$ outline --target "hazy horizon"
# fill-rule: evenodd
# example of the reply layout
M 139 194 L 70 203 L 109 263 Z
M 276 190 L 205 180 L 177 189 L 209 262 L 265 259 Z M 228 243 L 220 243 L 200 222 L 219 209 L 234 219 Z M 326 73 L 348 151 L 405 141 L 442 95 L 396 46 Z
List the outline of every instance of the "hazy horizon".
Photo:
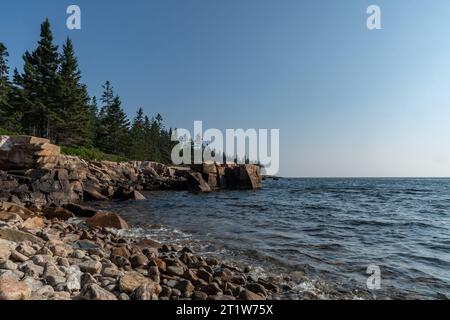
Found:
M 124 108 L 131 118 L 140 106 L 150 115 L 161 113 L 169 127 L 192 129 L 194 120 L 202 120 L 207 128 L 257 128 L 280 129 L 280 177 L 450 177 L 450 36 L 450 2 L 443 0 L 431 1 L 351 1 L 342 2 L 285 0 L 211 1 L 129 1 L 125 4 L 107 1 L 5 0 L 0 13 L 0 41 L 8 47 L 10 68 L 23 70 L 22 53 L 35 49 L 39 36 L 39 25 L 47 16 L 51 22 L 56 44 L 61 45 L 67 36 L 73 39 L 84 81 L 92 95 L 100 96 L 103 82 L 109 79 L 122 99 Z M 71 4 L 80 5 L 82 12 L 82 30 L 69 31 L 66 27 L 66 8 Z M 368 30 L 366 26 L 366 8 L 373 3 L 379 5 L 382 13 L 382 30 Z

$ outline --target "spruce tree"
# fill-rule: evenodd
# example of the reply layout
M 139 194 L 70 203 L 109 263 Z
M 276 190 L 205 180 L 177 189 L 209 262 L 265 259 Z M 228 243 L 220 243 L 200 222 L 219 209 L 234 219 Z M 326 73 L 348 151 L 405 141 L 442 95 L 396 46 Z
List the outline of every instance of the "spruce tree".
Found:
M 146 156 L 145 143 L 145 130 L 144 125 L 145 127 L 144 113 L 142 108 L 139 108 L 133 121 L 130 134 L 131 136 L 131 143 L 130 158 L 137 160 L 147 160 Z
M 6 48 L 3 43 L 0 42 L 0 110 L 3 120 L 3 115 L 6 111 L 6 107 L 9 106 L 8 95 L 11 88 L 9 80 L 9 76 L 8 59 L 7 61 L 9 55 Z
M 0 43 L 0 128 L 9 133 L 21 133 L 21 127 L 20 123 L 22 115 L 20 111 L 15 107 L 14 100 L 14 88 L 11 83 L 9 79 L 8 55 L 7 49 L 3 43 Z
M 100 132 L 97 143 L 99 148 L 103 151 L 107 153 L 129 157 L 130 143 L 129 122 L 125 113 L 122 108 L 120 97 L 114 94 L 111 84 L 107 81 L 104 86 L 104 91 L 102 98 L 103 105 L 100 114 Z
M 16 95 L 17 103 L 23 106 L 23 113 L 22 124 L 27 133 L 30 134 L 50 138 L 55 138 L 56 134 L 55 129 L 63 120 L 59 117 L 58 109 L 59 105 L 58 99 L 59 95 L 58 68 L 59 64 L 58 47 L 53 44 L 53 37 L 48 19 L 46 19 L 41 26 L 40 40 L 35 51 L 31 53 L 27 52 L 23 55 L 24 65 L 24 69 L 23 74 L 15 73 L 14 80 L 19 89 Z
M 56 143 L 69 146 L 90 146 L 93 138 L 90 123 L 89 99 L 86 86 L 81 83 L 81 73 L 79 69 L 78 62 L 74 52 L 72 41 L 68 38 L 63 46 L 63 52 L 60 59 L 59 82 L 59 109 L 57 110 L 58 118 L 63 120 L 57 124 Z
M 90 134 L 93 140 L 93 145 L 95 140 L 96 141 L 98 135 L 99 117 L 99 113 L 97 99 L 94 95 L 91 100 L 89 106 L 89 124 Z

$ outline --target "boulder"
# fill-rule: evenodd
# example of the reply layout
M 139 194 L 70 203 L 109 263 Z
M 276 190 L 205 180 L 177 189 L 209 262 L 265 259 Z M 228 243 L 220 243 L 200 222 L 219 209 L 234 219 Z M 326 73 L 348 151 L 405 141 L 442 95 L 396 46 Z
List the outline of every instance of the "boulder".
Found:
M 0 239 L 0 263 L 2 263 L 6 262 L 9 258 L 11 254 L 11 251 L 15 249 L 15 244 L 12 242 Z
M 5 276 L 0 276 L 0 300 L 26 300 L 30 298 L 31 294 L 31 287 L 27 283 L 18 281 L 18 280 L 12 277 L 3 275 Z
M 36 214 L 32 211 L 16 204 L 14 203 L 4 202 L 0 202 L 0 211 L 12 213 L 14 213 L 18 215 L 23 219 L 25 220 L 35 215 Z
M 125 220 L 124 220 L 118 215 L 114 213 L 100 211 L 96 213 L 93 217 L 86 220 L 86 224 L 91 227 L 109 228 L 120 229 L 129 229 L 129 227 Z
M 93 274 L 99 274 L 102 268 L 102 264 L 100 262 L 96 261 L 85 261 L 81 263 L 80 262 L 79 267 L 82 272 Z
M 197 172 L 188 172 L 187 177 L 187 179 L 188 187 L 190 191 L 199 192 L 211 192 L 212 190 L 210 186 L 203 178 L 201 173 Z
M 25 230 L 38 230 L 43 228 L 45 224 L 43 219 L 39 217 L 34 217 L 27 219 L 23 224 L 22 222 L 21 228 Z
M 152 281 L 141 274 L 137 272 L 133 271 L 132 272 L 128 272 L 121 277 L 120 276 L 119 283 L 119 288 L 121 292 L 130 293 L 134 292 L 134 291 L 142 285 L 148 283 L 153 283 L 153 281 Z
M 44 240 L 29 233 L 17 230 L 9 229 L 0 229 L 0 239 L 11 241 L 18 243 L 26 241 L 29 241 L 35 244 L 42 245 L 44 244 Z
M 84 194 L 84 200 L 89 201 L 105 201 L 109 200 L 108 197 L 104 196 L 101 192 L 100 189 L 92 185 L 85 185 L 84 187 L 84 191 L 83 196 Z
M 73 213 L 66 209 L 62 207 L 48 207 L 43 211 L 46 218 L 50 220 L 55 219 L 62 220 L 60 221 L 65 221 L 75 216 Z
M 239 294 L 239 299 L 244 300 L 265 300 L 263 297 L 257 294 L 252 292 L 252 291 L 245 289 Z
M 146 197 L 139 192 L 135 190 L 125 195 L 122 199 L 125 200 L 146 200 Z
M 71 212 L 75 215 L 79 217 L 83 217 L 88 218 L 93 217 L 97 212 L 98 211 L 88 206 L 84 206 L 73 203 L 69 203 L 67 204 L 63 204 L 62 207 L 67 210 Z
M 136 289 L 134 293 L 136 301 L 137 300 L 156 300 L 158 299 L 158 295 L 161 293 L 162 289 L 160 285 L 154 282 L 147 282 Z

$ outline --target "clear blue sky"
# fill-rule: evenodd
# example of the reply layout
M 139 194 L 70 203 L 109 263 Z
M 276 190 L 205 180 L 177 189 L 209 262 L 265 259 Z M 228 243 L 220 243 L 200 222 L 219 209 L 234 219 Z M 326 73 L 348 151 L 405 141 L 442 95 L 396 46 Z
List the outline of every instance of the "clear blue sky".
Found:
M 150 114 L 160 112 L 170 127 L 192 128 L 194 120 L 203 120 L 207 128 L 279 128 L 281 137 L 281 174 L 285 176 L 450 176 L 450 2 L 446 0 L 345 0 L 341 1 L 259 0 L 136 0 L 122 1 L 2 0 L 0 15 L 0 40 L 10 49 L 10 66 L 22 68 L 21 54 L 27 49 L 34 50 L 39 34 L 39 26 L 46 16 L 51 21 L 57 43 L 61 44 L 66 36 L 73 38 L 83 74 L 83 81 L 88 84 L 91 95 L 99 95 L 102 83 L 107 79 L 112 82 L 130 117 L 140 105 Z M 82 31 L 70 31 L 65 28 L 66 9 L 69 4 L 78 4 L 82 10 Z M 378 4 L 382 10 L 382 31 L 369 31 L 366 27 L 366 8 L 371 4 Z

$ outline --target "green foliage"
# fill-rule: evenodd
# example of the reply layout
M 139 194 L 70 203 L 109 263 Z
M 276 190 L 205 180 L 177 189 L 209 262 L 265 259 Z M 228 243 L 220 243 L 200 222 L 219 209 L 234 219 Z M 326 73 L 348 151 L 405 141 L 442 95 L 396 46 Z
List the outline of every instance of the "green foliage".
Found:
M 107 154 L 95 148 L 77 147 L 73 147 L 61 146 L 61 152 L 66 155 L 77 156 L 81 158 L 81 159 L 102 161 L 104 160 L 108 161 L 119 162 L 128 161 L 128 159 L 120 156 Z
M 129 159 L 138 160 L 147 160 L 170 163 L 170 154 L 174 144 L 171 140 L 171 130 L 164 129 L 162 116 L 158 114 L 150 119 L 140 107 L 131 125 L 125 113 L 119 96 L 115 94 L 111 84 L 108 80 L 103 87 L 104 91 L 101 98 L 101 109 L 97 104 L 97 99 L 89 97 L 87 87 L 81 82 L 81 73 L 72 41 L 68 38 L 63 45 L 61 54 L 53 43 L 53 36 L 48 19 L 41 24 L 40 40 L 34 52 L 26 52 L 23 56 L 24 65 L 22 73 L 14 69 L 13 84 L 9 79 L 7 60 L 8 54 L 5 46 L 0 42 L 0 134 L 25 134 L 48 138 L 54 142 L 63 146 L 63 152 L 70 155 L 75 155 L 88 160 L 100 160 L 121 161 Z
M 56 135 L 57 124 L 64 121 L 60 116 L 59 111 L 59 80 L 58 73 L 59 61 L 58 46 L 53 45 L 53 37 L 48 19 L 42 22 L 40 38 L 37 48 L 32 53 L 26 52 L 23 57 L 24 63 L 24 69 L 23 74 L 15 73 L 14 80 L 17 87 L 16 101 L 16 105 L 23 108 L 22 126 L 27 134 L 54 139 Z
M 63 52 L 60 62 L 60 69 L 58 74 L 59 90 L 59 107 L 57 111 L 58 117 L 64 121 L 57 122 L 56 129 L 55 142 L 59 144 L 74 146 L 82 145 L 83 146 L 91 146 L 93 137 L 92 136 L 89 98 L 86 86 L 80 83 L 81 77 L 81 73 L 78 67 L 78 62 L 74 52 L 72 41 L 68 38 L 63 47 Z
M 122 108 L 120 97 L 114 94 L 113 89 L 109 81 L 107 81 L 103 87 L 104 91 L 102 98 L 103 105 L 98 119 L 99 129 L 95 145 L 102 150 L 108 153 L 120 155 L 124 156 L 128 153 L 130 144 L 131 143 L 129 131 L 129 121 L 125 113 Z
M 14 132 L 21 133 L 21 124 L 20 126 L 21 115 L 20 111 L 16 110 L 12 104 L 13 94 L 14 91 L 9 79 L 8 57 L 9 55 L 5 46 L 3 43 L 0 43 L 0 127 L 6 132 Z

